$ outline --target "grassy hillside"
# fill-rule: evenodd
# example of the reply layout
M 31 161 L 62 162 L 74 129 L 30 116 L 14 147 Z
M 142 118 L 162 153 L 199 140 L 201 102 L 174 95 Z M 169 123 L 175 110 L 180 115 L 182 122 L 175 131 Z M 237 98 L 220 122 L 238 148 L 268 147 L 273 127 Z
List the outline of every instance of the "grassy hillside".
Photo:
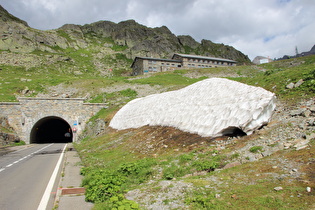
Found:
M 97 136 L 87 135 L 76 147 L 80 154 L 84 167 L 82 172 L 85 177 L 83 184 L 87 190 L 86 199 L 96 203 L 95 209 L 139 209 L 152 208 L 157 205 L 170 209 L 308 209 L 314 208 L 314 193 L 315 183 L 314 168 L 315 140 L 311 138 L 308 149 L 296 150 L 293 146 L 285 149 L 281 146 L 296 141 L 295 130 L 299 125 L 297 121 L 306 119 L 302 118 L 295 118 L 289 121 L 283 118 L 290 110 L 300 108 L 299 102 L 311 99 L 314 95 L 315 87 L 315 56 L 307 57 L 275 62 L 258 66 L 245 66 L 229 68 L 186 70 L 155 74 L 150 77 L 134 77 L 93 78 L 112 86 L 118 83 L 127 89 L 109 93 L 103 92 L 94 97 L 95 102 L 106 100 L 109 104 L 109 109 L 100 111 L 91 121 L 92 126 L 99 120 L 109 121 L 116 111 L 128 101 L 138 96 L 137 87 L 147 85 L 164 91 L 178 89 L 208 77 L 225 77 L 252 85 L 259 86 L 276 93 L 280 106 L 269 126 L 252 135 L 239 138 L 203 138 L 197 135 L 182 132 L 173 128 L 161 127 L 146 127 L 117 131 L 107 127 L 104 133 Z M 301 79 L 305 80 L 303 84 L 298 87 L 291 89 L 285 88 L 290 82 L 295 83 Z M 315 131 L 311 130 L 301 130 L 310 136 Z M 236 167 L 222 168 L 230 163 Z M 312 191 L 307 193 L 306 187 L 311 187 Z M 270 154 L 266 155 L 266 151 L 275 151 Z
M 315 89 L 315 56 L 311 56 L 275 62 L 258 66 L 243 66 L 223 68 L 184 70 L 135 77 L 121 76 L 121 70 L 111 76 L 97 72 L 89 64 L 93 62 L 89 54 L 90 49 L 83 52 L 71 51 L 60 53 L 35 52 L 17 63 L 0 64 L 0 76 L 1 90 L 0 101 L 15 101 L 17 96 L 60 96 L 67 93 L 71 97 L 86 97 L 89 102 L 106 102 L 110 108 L 102 110 L 91 119 L 83 140 L 76 147 L 80 154 L 84 168 L 81 172 L 86 176 L 83 184 L 87 190 L 87 199 L 96 203 L 95 209 L 119 208 L 126 209 L 150 208 L 159 202 L 167 209 L 272 209 L 313 209 L 314 191 L 306 193 L 306 187 L 315 188 L 314 164 L 314 138 L 310 141 L 308 149 L 296 151 L 295 148 L 283 149 L 252 162 L 252 157 L 260 156 L 267 150 L 278 148 L 281 142 L 295 142 L 295 127 L 299 127 L 300 122 L 279 120 L 283 110 L 288 112 L 301 107 L 299 102 L 313 98 Z M 90 131 L 99 120 L 108 122 L 119 108 L 132 99 L 150 94 L 178 89 L 209 77 L 225 77 L 255 86 L 259 86 L 276 93 L 281 109 L 276 112 L 276 116 L 267 128 L 255 134 L 241 138 L 228 139 L 224 138 L 220 139 L 202 138 L 196 135 L 179 131 L 173 128 L 157 127 L 147 127 L 118 131 L 106 127 L 105 132 L 96 136 Z M 285 88 L 288 84 L 297 82 L 301 79 L 305 80 L 303 84 L 293 89 Z M 235 167 L 223 169 L 225 165 L 237 163 Z M 307 135 L 311 135 L 314 130 L 302 130 Z M 279 191 L 273 189 L 279 186 L 284 189 Z M 24 66 L 30 61 L 33 66 Z M 289 171 L 298 168 L 298 173 Z M 37 65 L 38 59 L 42 63 Z

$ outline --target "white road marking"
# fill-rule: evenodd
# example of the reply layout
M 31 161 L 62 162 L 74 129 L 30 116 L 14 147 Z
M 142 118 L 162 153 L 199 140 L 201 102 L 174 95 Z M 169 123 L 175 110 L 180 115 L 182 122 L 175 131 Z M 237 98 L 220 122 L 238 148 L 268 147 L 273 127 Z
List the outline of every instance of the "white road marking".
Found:
M 9 164 L 4 167 L 0 169 L 0 172 L 4 171 L 8 168 L 14 165 L 27 158 L 47 148 L 53 145 L 54 144 L 50 144 L 46 146 L 28 155 L 23 157 L 18 160 L 13 162 L 14 163 Z
M 50 194 L 54 185 L 54 183 L 58 174 L 59 169 L 62 162 L 63 156 L 64 156 L 64 152 L 67 146 L 67 144 L 66 144 L 60 156 L 55 168 L 47 186 L 40 203 L 37 209 L 38 210 L 45 210 L 47 206 L 50 196 Z

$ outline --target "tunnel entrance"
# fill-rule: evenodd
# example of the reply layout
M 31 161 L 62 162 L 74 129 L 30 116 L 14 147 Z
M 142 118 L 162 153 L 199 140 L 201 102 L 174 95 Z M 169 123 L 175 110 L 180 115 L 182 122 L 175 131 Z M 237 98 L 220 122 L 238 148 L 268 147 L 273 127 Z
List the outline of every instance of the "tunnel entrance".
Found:
M 231 126 L 225 129 L 221 132 L 223 136 L 234 137 L 239 137 L 246 136 L 247 134 L 239 128 L 237 127 Z
M 31 131 L 30 138 L 30 143 L 35 143 L 39 144 L 44 143 L 65 143 L 72 142 L 73 136 L 72 130 L 69 124 L 64 120 L 61 118 L 52 116 L 50 117 L 46 117 L 38 121 L 33 127 Z

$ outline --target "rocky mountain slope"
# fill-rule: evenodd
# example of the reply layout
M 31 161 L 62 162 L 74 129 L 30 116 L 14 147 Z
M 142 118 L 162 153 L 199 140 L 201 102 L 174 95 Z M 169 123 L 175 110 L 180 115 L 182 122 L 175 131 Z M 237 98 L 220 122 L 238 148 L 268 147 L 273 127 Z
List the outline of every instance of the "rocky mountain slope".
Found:
M 276 59 L 278 60 L 282 60 L 287 59 L 300 57 L 312 55 L 315 55 L 315 45 L 313 45 L 313 47 L 308 51 L 300 53 L 298 53 L 295 55 L 294 56 L 290 55 L 285 55 L 281 58 Z
M 97 120 L 89 122 L 89 129 L 95 129 L 92 136 L 85 136 L 76 148 L 83 161 L 85 176 L 84 186 L 86 187 L 88 200 L 96 202 L 95 208 L 117 207 L 126 206 L 128 202 L 135 202 L 143 209 L 285 209 L 314 209 L 314 188 L 315 180 L 314 169 L 315 118 L 314 80 L 314 72 L 315 56 L 310 56 L 283 61 L 278 61 L 257 66 L 249 66 L 235 67 L 234 71 L 239 72 L 243 77 L 231 76 L 235 79 L 251 84 L 260 86 L 273 91 L 278 97 L 277 106 L 270 123 L 248 136 L 209 138 L 181 131 L 173 127 L 161 126 L 145 126 L 134 129 L 116 130 L 107 126 L 118 109 L 109 110 L 99 114 Z M 106 197 L 100 193 L 99 185 L 105 186 L 114 182 L 119 183 L 109 189 L 117 189 L 117 195 L 110 199 L 98 200 Z M 199 69 L 184 75 L 203 76 L 205 72 Z M 285 87 L 292 82 L 296 83 L 302 79 L 305 81 L 301 85 L 290 88 Z M 207 77 L 218 77 L 217 73 L 207 70 Z M 134 80 L 147 80 L 152 85 L 152 78 L 135 78 Z M 121 195 L 122 190 L 127 188 L 128 192 Z M 246 75 L 245 68 L 251 69 Z M 116 177 L 123 177 L 122 179 L 117 181 Z M 259 71 L 253 74 L 256 67 Z M 114 179 L 106 179 L 109 175 Z M 227 68 L 219 71 L 227 71 Z
M 189 36 L 176 36 L 165 26 L 154 28 L 150 28 L 139 24 L 133 20 L 129 20 L 118 23 L 114 23 L 109 21 L 101 21 L 83 26 L 79 25 L 67 24 L 58 29 L 45 31 L 30 28 L 26 22 L 13 16 L 0 6 L 0 50 L 2 51 L 0 55 L 0 63 L 5 64 L 23 66 L 27 68 L 43 65 L 50 65 L 57 62 L 72 62 L 74 66 L 79 65 L 77 69 L 73 67 L 70 71 L 82 70 L 85 66 L 80 66 L 76 60 L 87 60 L 93 71 L 100 72 L 107 68 L 120 68 L 129 69 L 132 59 L 136 56 L 140 56 L 164 58 L 169 58 L 175 53 L 185 53 L 219 57 L 235 60 L 239 63 L 250 63 L 249 58 L 239 51 L 230 46 L 214 43 L 208 40 L 203 40 L 199 43 Z M 76 57 L 69 55 L 69 52 L 77 52 Z

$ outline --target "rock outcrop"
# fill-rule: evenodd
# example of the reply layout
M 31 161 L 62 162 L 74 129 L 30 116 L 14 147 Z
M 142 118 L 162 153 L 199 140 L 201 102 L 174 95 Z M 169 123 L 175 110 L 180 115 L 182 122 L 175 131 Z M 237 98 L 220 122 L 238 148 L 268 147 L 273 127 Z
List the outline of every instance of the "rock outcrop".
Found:
M 26 22 L 15 17 L 7 12 L 4 8 L 0 7 L 0 37 L 0 50 L 4 50 L 12 52 L 27 53 L 37 51 L 56 53 L 63 53 L 63 50 L 69 48 L 77 50 L 92 47 L 105 54 L 114 54 L 118 51 L 126 56 L 127 58 L 132 59 L 136 56 L 149 57 L 169 58 L 175 53 L 185 53 L 226 58 L 238 61 L 240 63 L 250 63 L 249 58 L 239 51 L 230 46 L 212 43 L 211 41 L 205 40 L 199 43 L 189 36 L 176 36 L 165 26 L 153 28 L 147 27 L 132 20 L 123 21 L 117 24 L 109 21 L 101 21 L 90 24 L 80 25 L 67 24 L 58 29 L 46 31 L 38 30 L 29 27 Z
M 226 79 L 213 78 L 201 81 L 180 90 L 151 95 L 143 98 L 136 99 L 130 102 L 117 112 L 110 123 L 110 127 L 117 129 L 137 128 L 147 125 L 154 126 L 158 125 L 163 126 L 171 126 L 190 133 L 196 133 L 205 137 L 230 136 L 250 134 L 257 129 L 268 123 L 275 107 L 275 95 L 272 93 L 261 88 L 247 85 Z
M 281 60 L 294 58 L 306 56 L 313 55 L 315 55 L 315 46 L 314 44 L 310 51 L 306 51 L 306 52 L 299 53 L 293 56 L 288 55 L 284 55 L 282 58 L 278 58 L 277 60 Z
M 0 146 L 11 145 L 9 144 L 20 142 L 20 138 L 16 135 L 12 127 L 9 125 L 8 120 L 6 117 L 0 117 Z

